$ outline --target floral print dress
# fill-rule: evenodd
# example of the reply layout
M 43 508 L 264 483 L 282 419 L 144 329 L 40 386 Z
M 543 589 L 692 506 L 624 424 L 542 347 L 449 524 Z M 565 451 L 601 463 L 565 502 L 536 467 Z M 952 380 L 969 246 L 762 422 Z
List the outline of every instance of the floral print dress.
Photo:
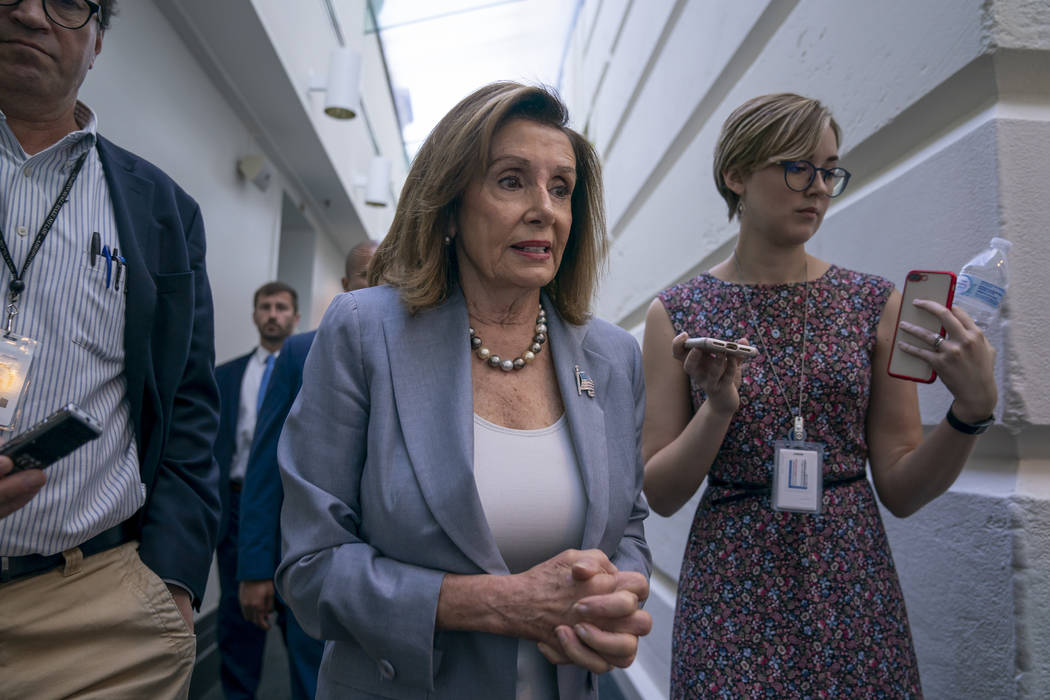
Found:
M 810 283 L 744 286 L 703 274 L 659 294 L 676 332 L 735 340 L 746 335 L 762 354 L 744 366 L 740 405 L 710 471 L 707 487 L 694 517 L 679 578 L 673 642 L 671 698 L 921 698 L 920 682 L 904 601 L 873 490 L 865 475 L 868 448 L 865 429 L 877 325 L 893 287 L 886 279 L 833 267 Z M 807 324 L 803 408 L 808 440 L 825 443 L 823 511 L 820 515 L 772 511 L 769 495 L 774 441 L 787 438 L 793 417 L 771 369 L 772 363 L 790 403 L 798 408 L 804 328 Z M 705 400 L 702 390 L 692 386 L 694 411 Z M 803 300 L 808 287 L 808 323 L 804 325 Z

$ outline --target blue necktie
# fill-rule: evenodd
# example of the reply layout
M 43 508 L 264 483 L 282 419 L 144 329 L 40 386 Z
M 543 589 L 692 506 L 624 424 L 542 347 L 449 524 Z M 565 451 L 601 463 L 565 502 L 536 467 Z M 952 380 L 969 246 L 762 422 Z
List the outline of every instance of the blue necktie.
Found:
M 275 355 L 271 354 L 266 357 L 264 371 L 261 380 L 257 397 L 257 415 L 260 410 L 265 396 L 266 391 L 272 372 L 275 360 Z

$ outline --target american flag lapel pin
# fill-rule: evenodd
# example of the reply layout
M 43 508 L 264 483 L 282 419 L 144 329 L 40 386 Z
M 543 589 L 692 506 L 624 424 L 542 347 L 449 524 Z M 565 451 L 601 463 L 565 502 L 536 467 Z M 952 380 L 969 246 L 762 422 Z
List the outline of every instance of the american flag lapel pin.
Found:
M 579 366 L 575 364 L 574 368 L 577 392 L 579 396 L 586 392 L 592 399 L 595 395 L 595 386 L 594 382 L 585 371 L 581 370 Z

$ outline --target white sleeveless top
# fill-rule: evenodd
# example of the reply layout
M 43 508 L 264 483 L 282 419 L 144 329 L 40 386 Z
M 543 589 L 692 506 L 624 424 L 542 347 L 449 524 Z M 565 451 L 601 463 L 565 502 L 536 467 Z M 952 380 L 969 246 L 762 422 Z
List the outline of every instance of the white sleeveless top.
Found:
M 518 430 L 497 425 L 474 415 L 474 474 L 483 510 L 500 552 L 511 573 L 519 573 L 567 549 L 581 547 L 587 505 L 585 492 L 564 413 L 553 425 L 537 430 Z M 517 700 L 545 700 L 558 698 L 555 669 L 540 653 L 534 641 L 519 640 Z

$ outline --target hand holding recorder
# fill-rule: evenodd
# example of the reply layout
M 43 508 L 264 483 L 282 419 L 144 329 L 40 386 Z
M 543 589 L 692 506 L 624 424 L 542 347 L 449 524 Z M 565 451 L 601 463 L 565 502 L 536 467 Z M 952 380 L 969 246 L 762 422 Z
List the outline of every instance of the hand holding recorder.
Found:
M 25 505 L 36 495 L 46 482 L 46 475 L 41 470 L 27 470 L 15 473 L 13 471 L 13 462 L 7 457 L 0 456 L 0 519 L 16 511 Z
M 13 463 L 13 472 L 29 469 L 44 469 L 86 443 L 98 437 L 103 432 L 99 422 L 74 403 L 70 403 L 41 422 L 0 446 L 0 455 L 10 458 Z
M 40 490 L 47 481 L 42 470 L 87 442 L 101 435 L 101 427 L 97 421 L 75 404 L 69 404 L 29 430 L 16 436 L 0 447 L 0 518 L 18 510 L 31 500 Z

